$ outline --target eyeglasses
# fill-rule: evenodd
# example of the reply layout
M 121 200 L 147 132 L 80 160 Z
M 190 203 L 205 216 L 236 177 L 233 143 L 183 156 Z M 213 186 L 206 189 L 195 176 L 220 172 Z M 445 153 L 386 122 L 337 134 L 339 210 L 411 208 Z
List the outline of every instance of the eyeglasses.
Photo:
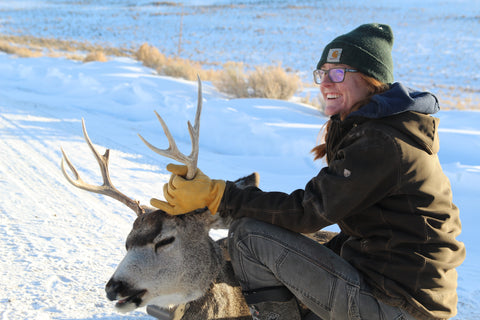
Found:
M 334 68 L 326 70 L 321 69 L 317 69 L 313 71 L 314 81 L 317 84 L 321 84 L 325 79 L 327 75 L 331 82 L 336 83 L 340 83 L 344 81 L 346 72 L 358 72 L 358 70 L 345 68 Z

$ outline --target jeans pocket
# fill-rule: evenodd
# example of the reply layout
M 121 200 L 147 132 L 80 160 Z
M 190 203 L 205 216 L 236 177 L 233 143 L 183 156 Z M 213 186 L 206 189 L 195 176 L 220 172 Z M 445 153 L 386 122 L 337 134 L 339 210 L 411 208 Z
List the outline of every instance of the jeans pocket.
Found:
M 306 259 L 300 255 L 289 252 L 277 263 L 277 275 L 282 283 L 286 284 L 296 295 L 300 294 L 304 299 L 300 299 L 309 306 L 315 305 L 328 312 L 332 310 L 338 279 L 323 268 L 311 261 L 307 263 Z

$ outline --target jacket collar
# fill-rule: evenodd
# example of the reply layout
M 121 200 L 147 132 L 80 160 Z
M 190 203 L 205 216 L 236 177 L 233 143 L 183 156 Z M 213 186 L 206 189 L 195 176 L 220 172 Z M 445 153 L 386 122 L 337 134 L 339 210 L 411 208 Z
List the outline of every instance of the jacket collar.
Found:
M 373 96 L 371 102 L 356 111 L 351 113 L 348 117 L 359 116 L 374 119 L 382 118 L 409 111 L 412 111 L 424 114 L 434 114 L 440 110 L 437 98 L 432 93 L 418 91 L 411 89 L 397 82 L 391 85 L 390 89 L 383 93 Z

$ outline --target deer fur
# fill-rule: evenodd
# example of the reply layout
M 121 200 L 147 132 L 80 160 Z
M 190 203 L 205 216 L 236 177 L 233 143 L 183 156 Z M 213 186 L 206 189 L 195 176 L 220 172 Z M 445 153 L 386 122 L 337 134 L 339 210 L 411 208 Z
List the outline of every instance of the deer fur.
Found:
M 223 241 L 214 241 L 208 233 L 213 226 L 220 226 L 222 222 L 218 216 L 214 216 L 207 210 L 199 210 L 184 215 L 174 216 L 158 210 L 141 214 L 135 221 L 126 241 L 127 253 L 106 285 L 107 297 L 111 300 L 117 300 L 116 307 L 120 312 L 128 312 L 140 307 L 150 304 L 167 311 L 169 315 L 164 319 L 235 319 L 242 320 L 251 319 L 250 313 L 233 272 L 231 264 L 226 257 L 226 249 Z M 248 177 L 237 180 L 237 185 L 247 186 L 258 182 L 258 175 L 254 174 Z

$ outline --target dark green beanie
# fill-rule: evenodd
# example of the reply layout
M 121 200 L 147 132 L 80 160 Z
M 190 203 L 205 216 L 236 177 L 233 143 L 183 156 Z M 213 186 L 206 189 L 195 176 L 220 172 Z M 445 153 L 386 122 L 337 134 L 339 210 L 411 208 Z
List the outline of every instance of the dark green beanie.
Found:
M 317 65 L 317 69 L 320 69 L 323 64 L 328 63 L 349 65 L 363 73 L 378 80 L 383 83 L 393 83 L 393 62 L 392 58 L 393 34 L 389 25 L 372 23 L 362 25 L 350 32 L 337 37 L 325 47 L 320 60 Z

